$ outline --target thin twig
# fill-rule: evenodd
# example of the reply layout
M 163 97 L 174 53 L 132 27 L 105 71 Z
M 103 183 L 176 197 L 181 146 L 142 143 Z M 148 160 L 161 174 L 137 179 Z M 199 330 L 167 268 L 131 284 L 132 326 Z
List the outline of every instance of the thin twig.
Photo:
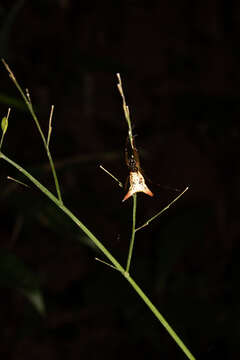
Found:
M 8 121 L 10 114 L 11 108 L 8 108 L 7 119 Z
M 99 165 L 100 168 L 115 180 L 121 188 L 123 188 L 123 184 L 111 173 L 101 165 Z
M 96 257 L 95 256 L 95 260 L 101 263 L 103 263 L 103 264 L 108 266 L 109 267 L 113 268 L 115 270 L 119 271 L 119 269 L 118 269 L 114 266 L 105 261 L 102 260 Z
M 133 150 L 134 147 L 133 139 L 132 128 L 130 116 L 129 108 L 126 103 L 125 96 L 123 90 L 122 84 L 121 77 L 119 73 L 116 74 L 119 82 L 117 85 L 119 91 L 122 98 L 123 104 L 123 108 L 125 116 L 128 126 L 128 133 L 130 141 L 130 143 Z
M 47 140 L 47 146 L 49 149 L 49 144 L 52 131 L 52 120 L 54 109 L 54 105 L 52 105 L 51 108 L 49 119 L 48 133 Z
M 7 175 L 7 179 L 17 183 L 24 186 L 28 188 L 30 188 L 30 186 L 12 177 L 8 176 Z
M 151 222 L 159 216 L 164 212 L 180 198 L 189 188 L 190 187 L 186 187 L 176 198 L 160 211 L 151 218 L 144 223 L 144 224 L 137 228 L 136 227 L 136 231 L 137 231 L 149 225 L 150 221 Z

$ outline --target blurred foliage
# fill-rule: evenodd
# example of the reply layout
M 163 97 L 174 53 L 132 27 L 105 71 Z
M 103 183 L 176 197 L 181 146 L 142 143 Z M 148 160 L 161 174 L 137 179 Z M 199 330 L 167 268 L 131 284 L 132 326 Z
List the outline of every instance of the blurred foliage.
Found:
M 6 250 L 1 249 L 0 254 L 0 286 L 14 289 L 20 292 L 31 302 L 34 307 L 41 315 L 45 315 L 45 307 L 42 294 L 40 288 L 39 280 L 35 274 L 23 263 L 21 259 L 14 254 Z
M 5 95 L 7 94 L 0 93 L 0 103 L 7 105 L 21 111 L 27 111 L 25 103 L 23 101 L 19 100 L 19 98 L 11 96 Z

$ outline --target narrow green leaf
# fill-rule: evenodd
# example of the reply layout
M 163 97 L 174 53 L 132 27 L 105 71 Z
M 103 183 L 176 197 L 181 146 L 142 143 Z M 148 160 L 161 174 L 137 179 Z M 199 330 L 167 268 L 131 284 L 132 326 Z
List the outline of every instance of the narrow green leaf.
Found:
M 5 134 L 7 130 L 8 126 L 8 118 L 7 117 L 3 117 L 1 122 L 1 126 L 3 134 Z

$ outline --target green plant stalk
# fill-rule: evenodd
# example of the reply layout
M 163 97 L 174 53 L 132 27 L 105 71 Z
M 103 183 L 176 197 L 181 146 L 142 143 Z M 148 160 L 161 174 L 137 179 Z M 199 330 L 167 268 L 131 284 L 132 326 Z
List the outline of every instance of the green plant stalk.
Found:
M 137 199 L 137 193 L 133 194 L 133 208 L 132 225 L 132 231 L 130 243 L 128 254 L 127 264 L 126 268 L 126 272 L 129 273 L 129 272 L 131 261 L 133 250 L 135 238 L 136 228 L 136 217 Z
M 0 150 L 1 150 L 4 138 L 5 134 L 3 131 L 2 134 L 0 142 Z
M 47 154 L 51 168 L 53 176 L 58 197 L 61 203 L 62 203 L 62 198 L 59 183 L 56 172 L 53 160 L 52 161 L 52 157 L 44 135 L 41 128 L 38 120 L 34 110 L 31 103 L 28 100 L 26 96 L 22 90 L 16 79 L 15 80 L 15 84 L 22 96 L 33 118 L 41 137 Z
M 126 276 L 126 278 L 130 284 L 131 284 L 134 289 L 142 299 L 155 316 L 158 319 L 169 334 L 175 341 L 185 354 L 188 358 L 190 360 L 196 360 L 196 359 L 190 351 L 169 324 L 154 305 L 132 278 L 129 275 L 128 279 Z
M 50 152 L 49 147 L 42 130 L 39 122 L 32 105 L 30 101 L 25 94 L 22 89 L 13 73 L 3 58 L 2 61 L 5 67 L 8 72 L 11 79 L 19 91 L 28 109 L 31 114 L 39 132 L 43 142 L 49 161 L 53 176 L 55 184 L 57 194 L 60 202 L 62 203 L 62 198 L 59 183 L 56 172 L 53 160 Z
M 126 103 L 126 101 L 122 85 L 121 77 L 119 73 L 116 74 L 119 82 L 117 85 L 119 91 L 122 98 L 122 104 L 125 117 L 128 127 L 128 133 L 130 141 L 130 142 L 132 149 L 134 148 L 133 141 L 132 127 L 131 122 L 129 108 Z
M 127 264 L 125 275 L 130 284 L 134 287 L 135 290 L 154 314 L 161 323 L 183 351 L 189 359 L 193 360 L 195 359 L 191 353 L 184 344 L 167 322 L 157 309 L 130 276 L 129 271 L 132 255 L 135 238 L 136 231 L 146 226 L 157 217 L 170 207 L 173 203 L 179 199 L 188 188 L 187 187 L 184 191 L 162 210 L 146 222 L 140 227 L 136 229 L 136 213 L 137 197 L 136 192 L 133 196 L 133 213 L 132 232 L 129 249 Z M 131 120 L 130 116 L 129 107 L 127 106 L 125 97 L 122 85 L 121 77 L 118 72 L 117 76 L 119 83 L 117 84 L 123 103 L 123 108 L 125 117 L 128 127 L 128 133 L 132 149 L 134 148 L 133 142 L 133 138 Z
M 0 158 L 1 158 L 10 164 L 29 179 L 33 184 L 51 200 L 55 203 L 58 208 L 59 208 L 91 239 L 98 248 L 109 260 L 115 267 L 120 272 L 133 288 L 136 292 L 142 299 L 155 316 L 161 323 L 165 328 L 170 335 L 182 350 L 188 358 L 190 360 L 195 360 L 195 358 L 176 333 L 157 309 L 129 274 L 104 246 L 93 234 L 68 208 L 64 206 L 60 199 L 56 197 L 45 187 L 36 179 L 29 173 L 23 168 L 5 155 L 0 151 Z
M 132 126 L 131 121 L 129 108 L 126 102 L 126 101 L 122 85 L 121 77 L 119 73 L 116 73 L 119 82 L 118 82 L 117 86 L 119 91 L 122 98 L 122 104 L 125 117 L 128 127 L 128 134 L 130 142 L 132 149 L 134 149 L 133 140 Z M 135 238 L 136 229 L 135 231 L 136 223 L 136 215 L 137 197 L 137 193 L 133 194 L 133 210 L 132 227 L 132 231 L 129 248 L 127 260 L 126 270 L 127 274 L 129 272 L 132 256 Z

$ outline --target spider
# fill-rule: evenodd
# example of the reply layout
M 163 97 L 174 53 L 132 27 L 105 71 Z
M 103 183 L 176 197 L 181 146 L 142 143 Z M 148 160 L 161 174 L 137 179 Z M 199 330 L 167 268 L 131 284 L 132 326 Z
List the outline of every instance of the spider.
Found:
M 138 152 L 136 148 L 135 142 L 133 137 L 133 148 L 131 145 L 129 137 L 127 137 L 126 145 L 125 150 L 125 158 L 126 164 L 129 170 L 129 185 L 130 183 L 129 189 L 122 201 L 124 202 L 126 200 L 134 194 L 138 192 L 143 192 L 148 195 L 152 197 L 154 195 L 151 191 L 147 186 L 144 179 L 140 165 L 140 162 Z

